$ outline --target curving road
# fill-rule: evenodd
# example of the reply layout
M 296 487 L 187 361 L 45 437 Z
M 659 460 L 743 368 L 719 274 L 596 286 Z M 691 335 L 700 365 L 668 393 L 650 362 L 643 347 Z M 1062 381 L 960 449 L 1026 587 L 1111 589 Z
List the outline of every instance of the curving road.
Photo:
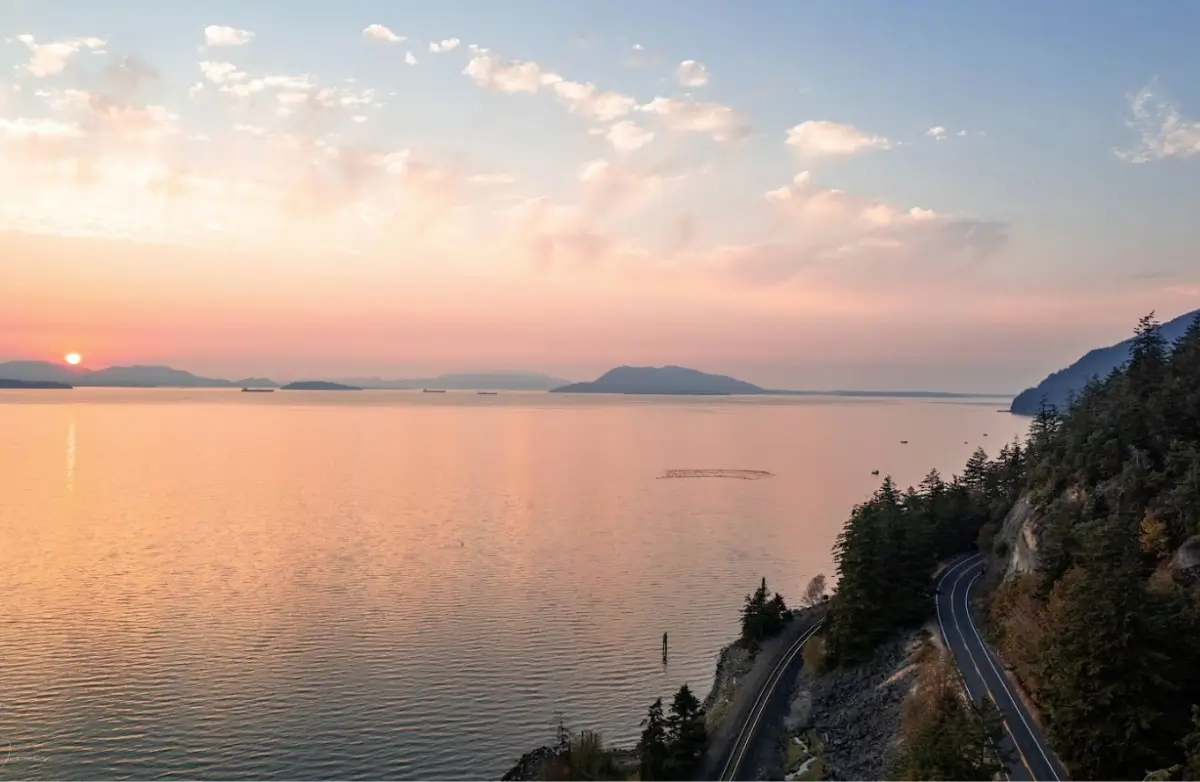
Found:
M 801 651 L 805 642 L 821 627 L 827 609 L 824 605 L 805 612 L 791 623 L 779 637 L 764 645 L 754 667 L 738 691 L 720 728 L 711 736 L 709 748 L 697 778 L 703 780 L 732 780 L 749 779 L 746 766 L 769 707 L 780 699 L 788 697 L 796 666 L 802 662 Z
M 1068 775 L 1049 747 L 1039 727 L 1033 720 L 999 661 L 981 637 L 971 611 L 970 594 L 982 574 L 983 561 L 981 555 L 976 554 L 951 561 L 937 582 L 936 607 L 939 627 L 946 646 L 953 654 L 969 697 L 978 702 L 985 694 L 990 695 L 1003 717 L 1006 730 L 1002 745 L 1014 759 L 1007 769 L 1007 777 L 1012 780 L 1068 780 Z

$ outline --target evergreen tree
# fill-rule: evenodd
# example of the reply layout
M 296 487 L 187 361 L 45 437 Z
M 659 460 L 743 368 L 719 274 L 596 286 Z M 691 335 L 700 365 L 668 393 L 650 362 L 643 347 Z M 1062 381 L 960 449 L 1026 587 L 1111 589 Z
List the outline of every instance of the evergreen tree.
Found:
M 674 696 L 667 721 L 668 748 L 669 752 L 667 766 L 668 778 L 678 780 L 689 779 L 698 767 L 703 758 L 708 746 L 708 738 L 705 723 L 705 711 L 685 683 Z
M 658 698 L 650 707 L 647 716 L 641 723 L 643 730 L 637 748 L 639 760 L 639 779 L 644 780 L 658 780 L 665 779 L 669 768 L 670 754 L 668 744 L 668 725 L 664 716 L 662 699 Z

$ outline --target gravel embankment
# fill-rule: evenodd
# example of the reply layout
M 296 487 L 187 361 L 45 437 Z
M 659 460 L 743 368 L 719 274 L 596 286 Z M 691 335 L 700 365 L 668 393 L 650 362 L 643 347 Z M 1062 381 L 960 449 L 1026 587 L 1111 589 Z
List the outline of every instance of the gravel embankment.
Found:
M 802 670 L 795 679 L 788 714 L 764 727 L 764 737 L 758 744 L 756 758 L 759 779 L 784 779 L 800 753 L 793 752 L 790 764 L 787 748 L 795 736 L 815 736 L 821 746 L 820 753 L 824 767 L 820 778 L 826 780 L 885 779 L 888 756 L 899 735 L 902 703 L 915 682 L 916 671 L 908 659 L 918 646 L 918 634 L 914 633 L 888 643 L 868 662 L 854 667 L 832 669 L 814 677 Z

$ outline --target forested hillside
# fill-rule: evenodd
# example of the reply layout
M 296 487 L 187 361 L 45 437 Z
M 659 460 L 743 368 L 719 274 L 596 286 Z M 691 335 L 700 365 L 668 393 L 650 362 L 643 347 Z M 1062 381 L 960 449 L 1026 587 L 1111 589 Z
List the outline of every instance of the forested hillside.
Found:
M 870 500 L 854 510 L 835 549 L 840 574 L 828 633 L 832 655 L 844 662 L 862 658 L 896 629 L 921 622 L 931 612 L 932 572 L 936 561 L 977 546 L 996 555 L 992 568 L 1005 569 L 1010 541 L 991 539 L 1018 497 L 1025 496 L 1034 508 L 1029 528 L 1037 543 L 1037 569 L 1006 578 L 991 600 L 992 631 L 1002 652 L 1041 711 L 1052 743 L 1075 777 L 1097 779 L 1200 778 L 1200 524 L 1200 316 L 1170 349 L 1152 315 L 1139 322 L 1128 361 L 1105 379 L 1093 381 L 1062 412 L 1045 405 L 1033 423 L 1026 446 L 1007 446 L 994 461 L 977 452 L 960 476 L 946 483 L 932 472 L 918 490 L 901 491 L 888 479 Z

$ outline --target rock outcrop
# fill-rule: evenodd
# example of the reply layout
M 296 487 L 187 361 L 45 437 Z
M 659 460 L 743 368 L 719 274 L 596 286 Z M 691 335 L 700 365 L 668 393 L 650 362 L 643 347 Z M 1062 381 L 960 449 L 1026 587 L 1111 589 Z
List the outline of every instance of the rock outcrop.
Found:
M 1172 558 L 1169 566 L 1171 577 L 1175 582 L 1187 587 L 1200 583 L 1200 534 L 1186 540 L 1175 553 Z

